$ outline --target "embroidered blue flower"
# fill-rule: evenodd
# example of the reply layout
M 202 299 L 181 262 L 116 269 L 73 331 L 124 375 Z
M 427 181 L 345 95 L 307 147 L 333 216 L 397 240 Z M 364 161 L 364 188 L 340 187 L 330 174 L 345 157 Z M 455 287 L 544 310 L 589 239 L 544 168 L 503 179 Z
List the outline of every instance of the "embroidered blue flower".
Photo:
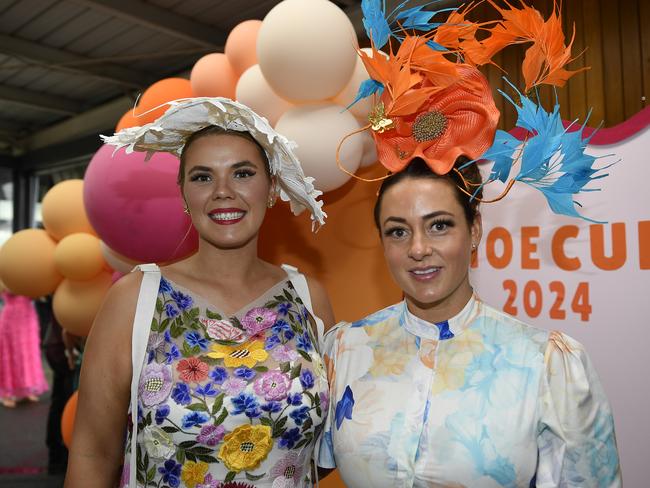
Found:
M 266 412 L 272 413 L 276 413 L 282 411 L 282 407 L 281 403 L 275 401 L 271 401 L 261 406 L 261 409 Z
M 159 287 L 159 291 L 161 291 L 166 293 L 170 293 L 174 290 L 173 289 L 171 285 L 165 278 L 161 278 Z
M 313 388 L 315 381 L 312 371 L 308 369 L 306 369 L 301 371 L 300 376 L 300 382 L 304 389 L 309 389 Z
M 277 346 L 281 344 L 281 342 L 280 338 L 276 335 L 271 335 L 266 337 L 265 342 L 264 349 L 266 350 L 270 350 Z
M 212 396 L 216 396 L 218 392 L 219 391 L 215 388 L 214 383 L 210 382 L 205 385 L 200 386 L 195 389 L 197 395 Z
M 284 434 L 283 434 L 278 442 L 280 448 L 292 449 L 298 441 L 299 442 L 302 436 L 298 427 L 287 430 Z
M 302 349 L 306 351 L 310 351 L 312 348 L 312 344 L 308 332 L 304 332 L 303 334 L 299 335 L 296 341 L 296 344 L 299 349 Z
M 171 394 L 172 398 L 177 404 L 182 405 L 188 405 L 191 401 L 190 390 L 187 384 L 183 383 L 177 383 L 174 387 Z
M 309 407 L 303 406 L 299 408 L 292 411 L 289 415 L 295 421 L 296 425 L 302 425 L 304 421 L 309 418 Z
M 285 303 L 280 303 L 277 308 L 278 313 L 283 315 L 287 315 L 292 306 L 292 304 L 288 302 L 283 302 Z
M 202 350 L 206 350 L 208 345 L 208 341 L 197 332 L 193 331 L 186 334 L 185 337 L 187 344 L 192 347 L 197 346 Z
M 178 348 L 175 344 L 172 344 L 170 350 L 171 351 L 166 352 L 165 355 L 165 362 L 166 364 L 170 364 L 175 360 L 179 359 L 181 356 L 180 352 Z
M 290 331 L 292 330 L 290 325 L 287 321 L 283 319 L 280 319 L 276 321 L 272 327 L 272 331 L 276 334 L 280 334 L 284 331 Z
M 246 416 L 250 418 L 256 418 L 261 416 L 260 406 L 255 396 L 248 393 L 240 393 L 237 397 L 230 399 L 235 408 L 231 413 L 234 415 L 245 413 Z
M 302 394 L 300 393 L 290 393 L 287 397 L 287 403 L 294 406 L 301 405 L 302 403 Z
M 234 376 L 244 379 L 248 381 L 255 377 L 256 373 L 256 372 L 249 368 L 244 366 L 245 367 L 240 367 L 234 370 Z
M 171 459 L 166 460 L 162 467 L 159 467 L 158 470 L 162 475 L 162 480 L 173 488 L 177 488 L 180 483 L 180 477 L 182 465 Z
M 165 306 L 165 311 L 166 315 L 170 318 L 174 318 L 175 317 L 179 314 L 179 310 L 172 304 L 168 302 Z
M 187 414 L 183 416 L 182 421 L 182 428 L 186 429 L 201 425 L 209 420 L 209 416 L 204 413 L 195 411 Z
M 210 378 L 216 383 L 220 384 L 229 377 L 226 369 L 222 367 L 217 367 L 209 373 Z
M 155 421 L 157 425 L 159 425 L 166 419 L 170 412 L 170 407 L 167 405 L 163 405 L 159 407 L 158 407 L 155 414 Z
M 173 342 L 172 341 L 171 335 L 169 329 L 166 329 L 164 333 L 164 338 L 165 342 L 169 343 Z
M 346 386 L 346 388 L 342 398 L 337 403 L 335 411 L 335 418 L 337 430 L 339 430 L 345 417 L 350 420 L 352 419 L 352 412 L 354 404 L 354 400 L 353 393 L 350 386 Z
M 193 300 L 191 296 L 184 294 L 178 290 L 174 290 L 171 294 L 171 297 L 174 301 L 180 310 L 186 310 L 192 306 Z

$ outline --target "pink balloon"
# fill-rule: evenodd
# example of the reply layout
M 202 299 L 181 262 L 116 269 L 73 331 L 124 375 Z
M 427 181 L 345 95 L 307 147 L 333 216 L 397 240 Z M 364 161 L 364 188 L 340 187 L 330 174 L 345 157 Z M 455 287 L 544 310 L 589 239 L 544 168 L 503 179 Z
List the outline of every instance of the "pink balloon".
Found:
M 90 221 L 97 233 L 110 249 L 137 262 L 165 262 L 179 259 L 194 252 L 198 246 L 198 237 L 189 217 L 183 210 L 183 203 L 177 181 L 179 159 L 168 153 L 157 153 L 145 163 L 145 152 L 134 152 L 127 155 L 122 148 L 113 157 L 114 147 L 106 145 L 101 147 L 93 157 L 86 171 L 84 182 L 84 204 Z

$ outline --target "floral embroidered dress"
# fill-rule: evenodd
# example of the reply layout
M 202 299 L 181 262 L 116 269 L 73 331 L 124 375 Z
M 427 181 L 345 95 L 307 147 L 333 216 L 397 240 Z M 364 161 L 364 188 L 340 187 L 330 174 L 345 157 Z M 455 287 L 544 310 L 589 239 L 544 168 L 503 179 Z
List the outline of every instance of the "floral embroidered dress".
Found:
M 226 317 L 204 299 L 162 277 L 147 347 L 147 357 L 140 376 L 138 417 L 137 476 L 138 486 L 149 487 L 228 488 L 263 487 L 283 488 L 312 486 L 310 463 L 315 444 L 328 410 L 327 380 L 310 323 L 312 319 L 289 279 L 277 284 L 234 316 Z M 127 436 L 122 486 L 128 485 L 131 436 L 131 425 Z
M 457 487 L 621 487 L 621 479 L 612 415 L 602 387 L 582 345 L 564 334 L 532 328 L 472 298 L 458 315 L 445 322 L 433 324 L 413 316 L 403 302 L 380 311 L 360 321 L 337 326 L 325 335 L 325 357 L 330 379 L 331 408 L 320 449 L 319 466 L 337 467 L 348 488 Z

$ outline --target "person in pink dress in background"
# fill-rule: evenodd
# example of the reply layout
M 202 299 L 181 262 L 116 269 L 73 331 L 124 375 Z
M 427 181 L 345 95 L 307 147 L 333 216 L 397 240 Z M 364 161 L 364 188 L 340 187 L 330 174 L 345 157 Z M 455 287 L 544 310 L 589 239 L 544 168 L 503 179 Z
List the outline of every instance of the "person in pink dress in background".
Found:
M 4 285 L 0 284 L 0 297 L 3 304 L 0 313 L 0 399 L 5 407 L 15 407 L 16 401 L 25 398 L 31 401 L 38 401 L 38 396 L 48 390 L 48 385 L 44 375 L 41 356 L 38 318 L 33 304 L 30 298 L 13 294 L 6 290 Z

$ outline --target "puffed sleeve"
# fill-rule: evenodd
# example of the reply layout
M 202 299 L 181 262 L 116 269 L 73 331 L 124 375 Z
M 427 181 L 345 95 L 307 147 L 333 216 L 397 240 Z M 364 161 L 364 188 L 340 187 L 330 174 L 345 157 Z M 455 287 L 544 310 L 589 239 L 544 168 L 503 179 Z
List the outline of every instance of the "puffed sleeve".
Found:
M 588 355 L 580 343 L 559 332 L 551 332 L 545 355 L 545 373 L 540 386 L 538 435 L 537 439 L 539 455 L 536 479 L 536 486 L 545 488 L 556 487 L 605 488 L 621 486 L 621 475 L 612 414 L 608 401 Z
M 334 400 L 336 397 L 335 387 L 336 367 L 335 362 L 339 332 L 345 323 L 339 323 L 325 334 L 323 341 L 324 342 L 323 353 L 328 378 L 329 388 L 329 400 L 328 413 L 320 439 L 317 456 L 317 463 L 319 467 L 332 469 L 337 467 L 334 457 L 334 453 L 332 441 L 332 426 L 334 425 L 335 409 Z

